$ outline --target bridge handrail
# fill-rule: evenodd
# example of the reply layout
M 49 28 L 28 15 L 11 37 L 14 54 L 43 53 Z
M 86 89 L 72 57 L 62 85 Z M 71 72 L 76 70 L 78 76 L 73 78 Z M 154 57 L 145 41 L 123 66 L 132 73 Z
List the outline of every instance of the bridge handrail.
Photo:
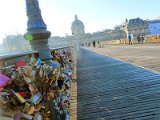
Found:
M 20 52 L 12 54 L 2 55 L 0 55 L 0 61 L 5 60 L 7 60 L 15 58 L 24 56 L 32 54 L 35 54 L 39 52 L 37 51 L 28 51 L 24 52 Z M 59 49 L 73 47 L 71 46 L 61 46 L 63 47 L 50 48 L 51 51 Z

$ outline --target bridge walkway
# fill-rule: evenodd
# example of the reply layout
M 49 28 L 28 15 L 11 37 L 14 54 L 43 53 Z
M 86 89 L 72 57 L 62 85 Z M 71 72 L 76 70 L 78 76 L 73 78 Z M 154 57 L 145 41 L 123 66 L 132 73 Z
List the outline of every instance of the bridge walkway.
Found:
M 77 93 L 78 97 L 77 116 L 78 120 L 160 120 L 160 74 L 153 71 L 142 68 L 110 57 L 99 54 L 83 48 L 81 48 L 77 57 L 78 61 L 77 76 Z

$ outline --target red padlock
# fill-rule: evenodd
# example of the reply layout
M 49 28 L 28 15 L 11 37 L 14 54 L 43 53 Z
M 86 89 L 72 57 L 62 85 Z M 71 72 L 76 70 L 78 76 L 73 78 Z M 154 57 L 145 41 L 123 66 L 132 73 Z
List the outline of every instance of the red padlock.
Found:
M 27 65 L 27 62 L 24 60 L 18 60 L 20 61 L 16 62 L 15 66 L 17 70 L 18 67 L 22 67 Z

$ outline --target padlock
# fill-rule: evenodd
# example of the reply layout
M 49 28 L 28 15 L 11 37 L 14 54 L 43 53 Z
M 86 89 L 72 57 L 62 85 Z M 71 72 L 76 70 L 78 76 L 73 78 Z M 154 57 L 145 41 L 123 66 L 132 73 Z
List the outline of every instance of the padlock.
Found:
M 22 66 L 22 71 L 25 76 L 31 78 L 32 76 L 32 68 L 34 67 L 30 66 L 24 66 L 23 68 Z
M 1 92 L 0 90 L 0 96 L 6 96 L 11 95 L 7 92 Z M 3 90 L 3 89 L 2 88 L 2 90 Z
M 69 90 L 71 88 L 71 84 L 68 80 L 65 84 L 65 90 Z
M 6 86 L 11 80 L 12 79 L 3 74 L 0 74 L 0 88 L 2 88 Z
M 21 120 L 21 119 L 23 115 L 23 113 L 18 113 L 14 115 L 14 120 Z M 12 118 L 12 120 L 13 120 L 13 119 Z
M 56 74 L 57 70 L 57 68 L 53 70 L 52 73 L 54 76 Z
M 36 112 L 34 115 L 33 120 L 42 120 L 42 117 L 39 112 Z
M 32 66 L 36 64 L 36 59 L 32 56 L 31 58 L 30 56 L 29 64 L 32 65 Z
M 11 94 L 15 96 L 18 101 L 23 104 L 23 103 L 27 102 L 26 101 L 20 94 L 15 92 L 14 90 L 10 89 Z
M 56 95 L 55 91 L 54 90 L 50 90 L 48 94 L 50 98 L 50 99 L 54 99 Z
M 37 104 L 41 101 L 43 97 L 41 93 L 39 92 L 38 92 L 32 96 L 30 102 L 36 105 Z
M 24 60 L 19 60 L 19 61 L 15 63 L 15 68 L 18 69 L 16 68 L 22 67 L 27 65 L 27 62 Z
M 18 72 L 14 71 L 13 70 L 11 77 L 13 79 L 17 78 L 18 76 Z
M 31 106 L 31 104 L 27 102 L 26 101 L 22 110 L 23 114 L 25 111 L 25 113 L 29 111 Z
M 27 114 L 31 114 L 30 115 L 34 113 L 35 111 L 35 106 L 31 105 L 27 112 Z
M 39 71 L 39 75 L 42 79 L 43 73 L 43 71 L 41 67 Z
M 58 68 L 55 75 L 56 76 L 56 80 L 59 78 L 60 74 L 60 68 Z
M 37 60 L 38 65 L 39 64 L 44 64 L 44 60 L 43 62 L 39 57 Z
M 47 84 L 49 82 L 49 78 L 47 72 L 45 75 L 45 83 Z
M 68 96 L 63 96 L 63 100 L 64 102 L 68 101 L 69 97 L 68 99 Z
M 24 114 L 23 113 L 22 118 L 28 120 L 32 120 L 33 118 L 33 116 L 28 114 Z

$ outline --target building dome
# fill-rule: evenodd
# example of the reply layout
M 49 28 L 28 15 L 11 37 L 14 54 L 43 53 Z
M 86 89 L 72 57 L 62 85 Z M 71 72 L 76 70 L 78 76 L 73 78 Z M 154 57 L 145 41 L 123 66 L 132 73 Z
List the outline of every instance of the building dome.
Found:
M 85 33 L 84 29 L 84 25 L 82 21 L 78 20 L 77 14 L 76 16 L 75 14 L 75 19 L 72 23 L 72 28 L 71 26 L 72 34 L 73 35 L 80 35 Z

